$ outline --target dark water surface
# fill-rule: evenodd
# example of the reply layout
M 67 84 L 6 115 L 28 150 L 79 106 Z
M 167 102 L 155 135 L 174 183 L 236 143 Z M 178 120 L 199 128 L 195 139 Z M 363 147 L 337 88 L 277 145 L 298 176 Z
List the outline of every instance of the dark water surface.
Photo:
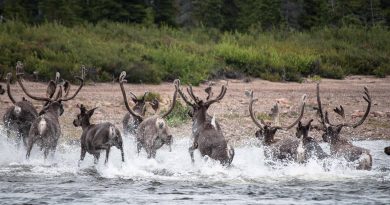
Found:
M 305 165 L 290 164 L 277 166 L 273 168 L 265 166 L 262 148 L 255 145 L 247 145 L 236 148 L 236 156 L 233 162 L 233 167 L 225 168 L 210 160 L 206 161 L 201 159 L 197 152 L 196 157 L 196 163 L 192 165 L 189 158 L 188 149 L 190 143 L 188 139 L 176 140 L 171 153 L 166 147 L 158 151 L 156 160 L 147 160 L 143 152 L 139 157 L 135 153 L 135 144 L 130 140 L 126 139 L 126 161 L 123 165 L 120 161 L 120 153 L 115 148 L 111 155 L 111 159 L 107 166 L 102 164 L 103 160 L 95 167 L 92 158 L 89 154 L 79 168 L 77 164 L 80 149 L 78 145 L 67 145 L 61 144 L 54 158 L 44 161 L 42 154 L 38 149 L 33 150 L 32 157 L 29 161 L 24 159 L 25 151 L 16 149 L 1 135 L 0 142 L 0 204 L 115 204 L 136 204 L 151 203 L 174 204 L 196 204 L 200 203 L 211 204 L 390 204 L 390 157 L 383 153 L 384 146 L 390 145 L 390 141 L 368 141 L 356 142 L 357 145 L 370 149 L 374 159 L 374 167 L 372 171 L 355 171 L 344 162 L 335 160 L 325 163 L 314 160 Z M 329 151 L 325 144 L 325 151 Z

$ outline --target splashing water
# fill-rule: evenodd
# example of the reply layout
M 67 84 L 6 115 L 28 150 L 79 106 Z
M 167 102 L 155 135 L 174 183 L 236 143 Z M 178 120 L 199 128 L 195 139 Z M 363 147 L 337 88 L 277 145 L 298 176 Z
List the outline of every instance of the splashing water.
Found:
M 357 145 L 370 149 L 374 160 L 374 166 L 372 171 L 360 171 L 354 170 L 344 162 L 336 160 L 331 160 L 324 162 L 313 160 L 304 165 L 296 164 L 276 164 L 271 167 L 264 164 L 265 159 L 262 148 L 252 143 L 235 148 L 236 154 L 231 167 L 226 168 L 214 161 L 201 158 L 199 153 L 195 152 L 195 164 L 191 163 L 188 148 L 191 144 L 190 139 L 175 139 L 171 153 L 166 146 L 157 151 L 157 159 L 147 159 L 144 151 L 137 155 L 133 137 L 124 137 L 125 163 L 121 163 L 119 150 L 115 148 L 111 149 L 109 162 L 104 166 L 104 154 L 102 154 L 99 164 L 94 167 L 92 155 L 88 155 L 79 168 L 78 163 L 80 151 L 79 144 L 70 145 L 65 143 L 60 144 L 54 157 L 44 160 L 43 153 L 35 146 L 29 161 L 25 159 L 25 149 L 17 148 L 7 140 L 4 134 L 0 134 L 0 200 L 2 204 L 10 204 L 27 203 L 31 204 L 42 203 L 100 204 L 111 203 L 151 203 L 156 202 L 170 204 L 219 203 L 244 204 L 253 203 L 276 204 L 327 204 L 331 203 L 346 204 L 388 203 L 390 199 L 390 172 L 389 157 L 383 153 L 383 147 L 389 142 L 383 141 L 368 141 L 356 142 Z M 327 152 L 330 148 L 322 143 Z

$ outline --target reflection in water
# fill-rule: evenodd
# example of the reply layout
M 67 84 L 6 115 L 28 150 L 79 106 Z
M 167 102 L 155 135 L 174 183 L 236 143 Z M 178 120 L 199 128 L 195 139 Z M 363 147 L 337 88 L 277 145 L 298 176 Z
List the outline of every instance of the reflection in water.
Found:
M 360 146 L 370 149 L 374 159 L 374 166 L 372 171 L 356 171 L 343 161 L 331 160 L 319 162 L 315 160 L 309 161 L 306 165 L 277 163 L 272 167 L 264 165 L 264 158 L 262 148 L 252 143 L 236 148 L 236 155 L 231 167 L 225 168 L 215 161 L 202 159 L 196 151 L 195 158 L 196 162 L 192 165 L 188 152 L 190 141 L 186 139 L 177 139 L 174 143 L 172 153 L 165 147 L 158 151 L 156 159 L 147 159 L 144 151 L 137 157 L 135 144 L 130 137 L 125 137 L 125 163 L 121 163 L 119 150 L 113 147 L 109 163 L 105 166 L 102 159 L 97 166 L 93 166 L 93 157 L 89 154 L 79 168 L 77 165 L 80 149 L 79 145 L 60 144 L 55 157 L 44 162 L 42 152 L 35 148 L 29 161 L 25 160 L 25 152 L 22 148 L 18 150 L 1 135 L 0 142 L 0 202 L 9 204 L 22 203 L 140 203 L 162 202 L 167 203 L 248 203 L 282 204 L 317 203 L 387 203 L 390 199 L 390 172 L 389 157 L 383 153 L 383 146 L 390 144 L 385 141 L 369 141 L 355 142 Z M 323 143 L 325 150 L 329 151 L 328 147 Z

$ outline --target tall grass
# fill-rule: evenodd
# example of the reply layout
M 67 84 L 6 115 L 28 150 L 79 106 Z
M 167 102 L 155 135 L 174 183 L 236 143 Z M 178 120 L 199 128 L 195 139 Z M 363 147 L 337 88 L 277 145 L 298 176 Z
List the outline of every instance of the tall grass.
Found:
M 249 33 L 222 33 L 217 30 L 202 28 L 198 28 L 190 30 L 179 30 L 166 27 L 157 27 L 106 22 L 102 22 L 95 25 L 87 24 L 71 27 L 67 27 L 54 23 L 47 23 L 37 26 L 26 25 L 19 22 L 10 21 L 0 24 L 0 68 L 8 71 L 12 69 L 18 60 L 24 61 L 26 72 L 38 71 L 41 78 L 49 78 L 58 70 L 66 79 L 79 72 L 79 68 L 82 64 L 96 69 L 99 74 L 97 80 L 104 81 L 111 80 L 112 75 L 118 76 L 122 70 L 126 70 L 129 75 L 128 80 L 132 82 L 158 83 L 162 81 L 171 81 L 176 78 L 181 78 L 183 82 L 197 84 L 212 77 L 231 71 L 275 81 L 285 80 L 290 81 L 298 81 L 303 77 L 310 75 L 316 75 L 333 78 L 341 78 L 349 74 L 374 74 L 382 77 L 390 73 L 390 33 L 387 28 L 375 27 L 368 29 L 361 27 L 323 28 L 305 32 L 278 30 L 263 32 L 254 30 Z

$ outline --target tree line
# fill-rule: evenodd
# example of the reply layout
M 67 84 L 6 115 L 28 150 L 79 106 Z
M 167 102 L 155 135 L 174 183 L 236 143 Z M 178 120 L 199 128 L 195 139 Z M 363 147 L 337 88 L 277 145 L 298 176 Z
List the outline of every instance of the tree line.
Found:
M 46 22 L 56 22 L 68 26 L 72 26 L 85 23 L 97 23 L 101 21 L 107 21 L 151 25 L 166 25 L 174 27 L 199 27 L 214 28 L 224 31 L 247 31 L 253 28 L 266 30 L 278 28 L 290 28 L 300 30 L 310 29 L 314 27 L 322 27 L 326 26 L 337 27 L 345 25 L 371 26 L 375 25 L 390 26 L 390 1 L 386 0 L 267 0 L 0 0 L 0 21 L 15 20 L 34 25 Z

